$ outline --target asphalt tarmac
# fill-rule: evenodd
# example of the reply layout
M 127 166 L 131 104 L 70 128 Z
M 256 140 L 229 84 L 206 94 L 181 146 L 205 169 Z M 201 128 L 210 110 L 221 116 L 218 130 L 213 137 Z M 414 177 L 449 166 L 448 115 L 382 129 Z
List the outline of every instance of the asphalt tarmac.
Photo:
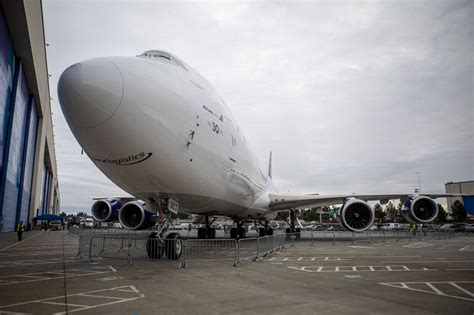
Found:
M 15 242 L 16 235 L 12 233 L 0 234 L 0 313 L 64 314 L 68 313 L 89 314 L 184 314 L 235 313 L 364 314 L 474 314 L 474 236 L 458 236 L 454 239 L 432 240 L 395 241 L 364 243 L 338 242 L 334 245 L 328 241 L 296 243 L 294 247 L 289 246 L 260 262 L 244 261 L 241 267 L 233 267 L 231 261 L 190 262 L 187 268 L 178 268 L 176 262 L 135 260 L 131 266 L 123 260 L 107 259 L 86 260 L 76 257 L 78 238 L 63 231 L 37 231 L 24 234 L 24 242 Z

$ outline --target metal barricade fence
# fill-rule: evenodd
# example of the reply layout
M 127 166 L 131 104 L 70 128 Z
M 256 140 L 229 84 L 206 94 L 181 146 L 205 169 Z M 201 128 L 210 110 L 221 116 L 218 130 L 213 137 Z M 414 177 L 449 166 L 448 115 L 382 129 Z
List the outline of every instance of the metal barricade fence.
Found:
M 186 267 L 188 262 L 209 261 L 232 261 L 235 266 L 241 265 L 241 260 L 260 260 L 264 257 L 271 254 L 286 245 L 293 246 L 298 242 L 304 243 L 305 239 L 299 239 L 296 233 L 278 234 L 270 236 L 240 239 L 170 239 L 160 240 L 156 238 L 149 238 L 149 231 L 144 233 L 104 233 L 88 231 L 79 235 L 78 255 L 87 257 L 92 260 L 96 257 L 125 259 L 130 265 L 133 260 L 166 260 L 177 261 L 180 267 Z M 398 241 L 403 239 L 419 241 L 419 237 L 427 237 L 411 230 L 389 231 L 369 231 L 362 233 L 357 233 L 337 231 L 329 232 L 325 231 L 317 232 L 311 232 L 306 241 L 310 239 L 313 247 L 316 240 L 332 241 L 334 246 L 338 241 L 347 244 L 362 241 L 380 241 L 393 240 Z M 454 237 L 454 233 L 450 231 L 439 231 L 426 233 L 433 239 L 437 235 L 438 239 Z
M 79 235 L 79 238 L 78 251 L 76 256 L 81 257 L 88 256 L 90 251 L 90 236 L 86 235 Z
M 183 241 L 184 247 L 184 259 L 186 262 L 211 261 L 233 261 L 234 265 L 239 265 L 239 257 L 238 244 L 236 239 L 187 239 Z
M 250 260 L 258 260 L 277 251 L 283 247 L 287 238 L 287 234 L 275 234 L 275 235 L 253 238 L 238 239 L 239 255 L 239 259 Z M 294 234 L 290 233 L 290 237 L 288 238 L 292 243 L 294 239 Z
M 131 265 L 133 260 L 164 260 L 177 261 L 180 268 L 185 266 L 184 240 L 179 239 L 167 239 L 163 241 L 156 238 L 140 237 L 129 238 L 125 235 L 119 236 L 103 236 L 89 236 L 90 242 L 88 256 L 91 260 L 98 257 L 103 258 L 124 259 Z

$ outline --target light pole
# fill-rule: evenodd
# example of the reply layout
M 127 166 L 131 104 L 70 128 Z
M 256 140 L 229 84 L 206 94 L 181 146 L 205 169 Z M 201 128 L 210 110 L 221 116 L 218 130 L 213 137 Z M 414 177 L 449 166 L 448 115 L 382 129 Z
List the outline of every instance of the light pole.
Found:
M 415 173 L 418 175 L 419 189 L 419 193 L 421 193 L 421 184 L 420 173 L 418 172 Z

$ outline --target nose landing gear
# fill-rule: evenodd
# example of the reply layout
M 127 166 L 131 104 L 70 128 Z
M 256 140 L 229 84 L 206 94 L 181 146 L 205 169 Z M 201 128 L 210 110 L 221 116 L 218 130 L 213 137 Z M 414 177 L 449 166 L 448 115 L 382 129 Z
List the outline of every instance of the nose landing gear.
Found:
M 179 233 L 170 233 L 163 237 L 168 232 L 171 221 L 171 212 L 168 208 L 168 200 L 161 200 L 163 201 L 159 207 L 159 218 L 160 218 L 154 228 L 156 231 L 152 232 L 147 239 L 146 248 L 147 256 L 152 260 L 160 259 L 165 257 L 170 260 L 178 260 L 182 255 L 184 248 L 183 242 Z M 155 205 L 154 201 L 147 201 L 148 204 Z

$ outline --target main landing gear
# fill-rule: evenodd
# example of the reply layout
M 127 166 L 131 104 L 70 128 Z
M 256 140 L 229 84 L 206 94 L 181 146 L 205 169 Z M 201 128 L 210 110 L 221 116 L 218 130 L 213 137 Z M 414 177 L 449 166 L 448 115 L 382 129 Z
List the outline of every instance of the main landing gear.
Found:
M 215 239 L 216 233 L 216 229 L 211 227 L 211 224 L 216 220 L 214 220 L 211 222 L 209 222 L 209 216 L 206 215 L 205 218 L 205 227 L 202 227 L 198 228 L 198 238 L 201 239 Z
M 269 236 L 274 234 L 274 231 L 272 227 L 268 221 L 265 221 L 263 225 L 261 222 L 258 222 L 264 226 L 259 228 L 258 227 L 258 231 L 259 237 Z
M 300 228 L 296 228 L 297 220 L 297 214 L 296 210 L 292 209 L 289 214 L 290 219 L 289 226 L 291 227 L 286 228 L 286 232 L 287 234 L 292 233 L 294 233 L 296 239 L 300 239 L 301 237 L 301 230 Z
M 230 237 L 235 239 L 244 238 L 246 237 L 246 230 L 244 226 L 244 224 L 245 222 L 241 220 L 235 220 L 236 227 L 232 227 L 230 230 Z
M 168 208 L 168 200 L 162 200 L 162 202 L 159 206 L 159 220 L 153 229 L 157 229 L 149 235 L 146 245 L 146 251 L 149 258 L 154 260 L 159 259 L 166 258 L 170 260 L 177 260 L 181 257 L 184 248 L 182 239 L 179 233 L 168 233 L 165 238 L 164 236 L 168 231 L 171 220 L 171 213 Z M 152 205 L 152 202 L 147 203 Z

